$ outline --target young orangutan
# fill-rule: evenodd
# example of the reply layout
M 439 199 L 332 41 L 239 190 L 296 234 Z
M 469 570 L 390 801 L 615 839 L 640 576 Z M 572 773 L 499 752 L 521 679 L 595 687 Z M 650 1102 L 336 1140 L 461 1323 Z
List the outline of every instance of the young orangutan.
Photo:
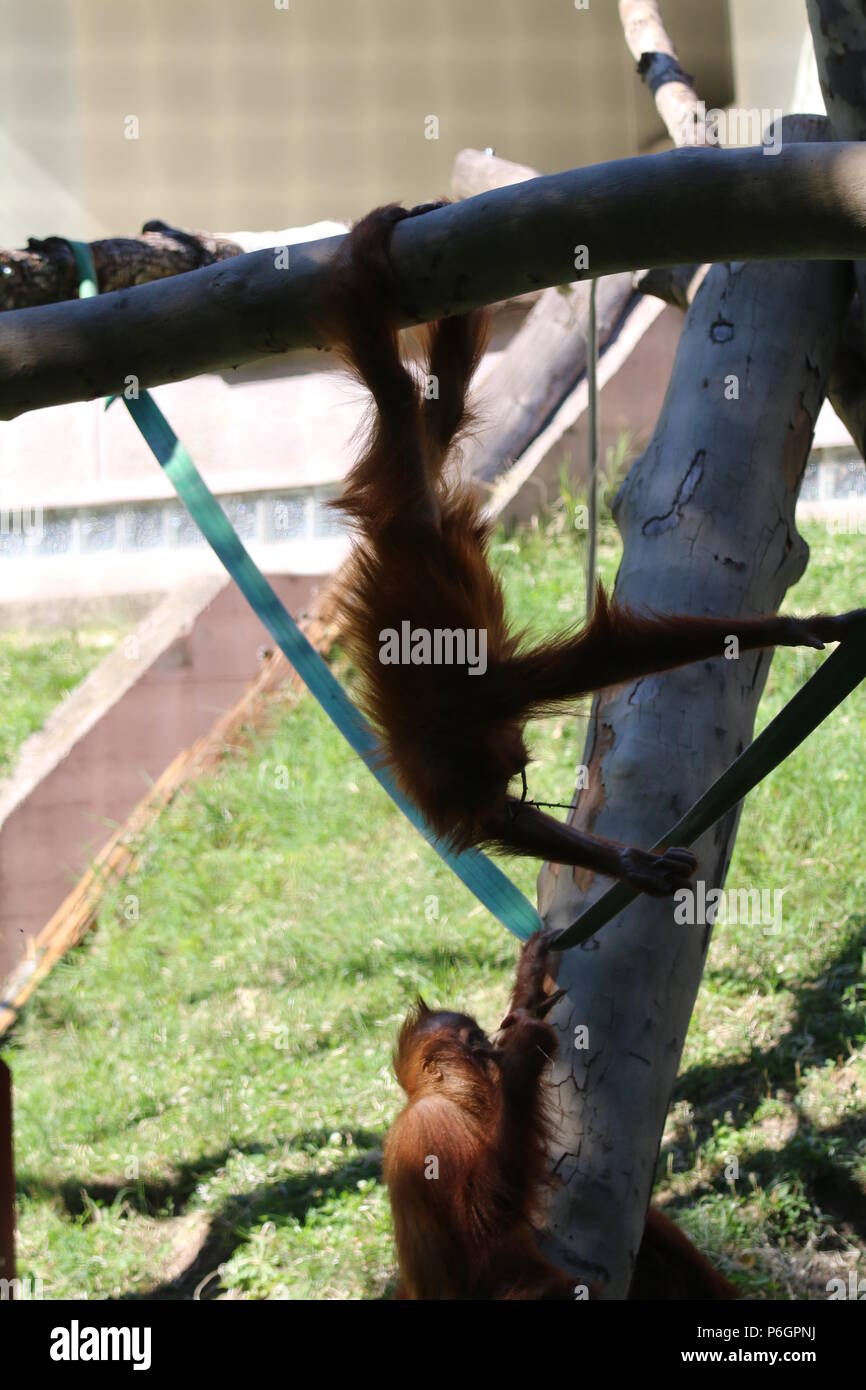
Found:
M 407 1299 L 573 1299 L 582 1280 L 546 1260 L 535 1240 L 549 1183 L 548 1154 L 550 1124 L 545 1105 L 543 1074 L 556 1049 L 556 1034 L 544 1017 L 564 991 L 545 989 L 552 933 L 538 932 L 526 943 L 521 956 L 509 1012 L 491 1039 L 470 1015 L 430 1010 L 421 1000 L 402 1025 L 395 1054 L 395 1071 L 408 1099 L 386 1138 L 383 1167 L 392 1209 L 400 1277 L 398 1296 Z M 631 1296 L 645 1298 L 733 1299 L 737 1293 L 667 1217 L 651 1208 L 637 1262 Z M 598 1291 L 588 1283 L 589 1298 Z
M 400 360 L 397 325 L 400 314 L 386 248 L 395 223 L 441 205 L 427 205 L 409 211 L 395 206 L 378 209 L 362 219 L 343 241 L 318 313 L 322 329 L 371 393 L 375 407 L 368 437 L 337 504 L 361 531 L 342 598 L 345 642 L 361 672 L 363 706 L 380 733 L 383 760 L 437 833 L 458 849 L 485 845 L 570 865 L 582 865 L 656 896 L 672 894 L 690 878 L 697 862 L 689 849 L 672 847 L 658 853 L 601 840 L 562 823 L 525 801 L 525 723 L 591 691 L 722 654 L 726 639 L 735 636 L 742 651 L 777 645 L 818 646 L 845 637 L 864 611 L 839 616 L 731 618 L 659 615 L 625 610 L 599 591 L 587 626 L 533 646 L 507 623 L 500 584 L 488 562 L 489 525 L 467 484 L 444 477 L 445 464 L 469 423 L 465 397 L 485 342 L 487 316 L 478 311 L 430 324 L 425 334 L 425 382 Z M 385 659 L 386 634 L 405 633 L 414 644 L 410 661 Z M 461 662 L 453 638 L 485 643 L 486 664 Z M 452 639 L 444 661 L 430 663 L 424 651 L 434 633 Z M 523 778 L 524 799 L 509 794 L 510 782 Z

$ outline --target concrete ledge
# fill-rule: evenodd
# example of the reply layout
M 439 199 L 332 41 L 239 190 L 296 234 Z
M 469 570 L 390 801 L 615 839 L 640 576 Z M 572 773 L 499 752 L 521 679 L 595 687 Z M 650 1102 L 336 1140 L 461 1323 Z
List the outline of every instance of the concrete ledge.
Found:
M 25 741 L 9 777 L 0 782 L 0 829 L 14 810 L 43 778 L 68 756 L 74 746 L 171 646 L 177 638 L 186 635 L 201 612 L 229 582 L 224 570 L 202 578 L 182 591 L 166 596 L 137 626 L 50 714 L 44 726 Z

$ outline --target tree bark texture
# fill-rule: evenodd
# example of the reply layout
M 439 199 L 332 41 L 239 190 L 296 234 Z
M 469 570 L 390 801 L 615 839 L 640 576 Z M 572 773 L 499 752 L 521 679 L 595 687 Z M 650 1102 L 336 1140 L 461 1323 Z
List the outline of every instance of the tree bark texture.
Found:
M 744 615 L 774 612 L 805 567 L 808 550 L 794 527 L 794 507 L 852 287 L 848 265 L 780 262 L 769 266 L 713 265 L 689 310 L 660 418 L 646 452 L 634 465 L 614 505 L 625 548 L 615 590 L 620 603 L 667 612 Z M 557 978 L 568 990 L 553 1019 L 563 1036 L 553 1078 L 562 1113 L 555 1169 L 563 1181 L 550 1212 L 550 1248 L 565 1264 L 606 1281 L 606 1297 L 621 1298 L 627 1293 L 653 1182 L 656 1156 L 710 937 L 710 927 L 675 925 L 672 902 L 642 898 L 581 948 L 565 954 Z M 600 694 L 593 703 L 584 761 L 590 774 L 571 820 L 582 829 L 645 847 L 656 840 L 749 742 L 771 656 L 761 653 L 707 662 Z M 547 865 L 539 878 L 539 908 L 550 925 L 564 925 L 609 885 L 584 871 Z M 733 849 L 737 811 L 697 842 L 698 877 L 709 889 L 723 885 Z M 576 1026 L 588 1027 L 589 1048 L 574 1047 Z

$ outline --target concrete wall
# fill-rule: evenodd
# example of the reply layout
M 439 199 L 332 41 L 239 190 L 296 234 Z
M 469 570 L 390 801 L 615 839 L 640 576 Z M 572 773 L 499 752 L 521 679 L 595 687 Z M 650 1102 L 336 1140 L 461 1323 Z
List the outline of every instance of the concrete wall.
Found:
M 453 154 L 464 145 L 493 146 L 504 156 L 550 172 L 637 152 L 663 133 L 651 100 L 641 87 L 622 37 L 615 0 L 594 0 L 584 9 L 567 0 L 437 0 L 429 5 L 387 0 L 197 0 L 0 0 L 0 190 L 0 244 L 21 244 L 26 236 L 58 233 L 76 237 L 136 231 L 150 217 L 210 231 L 286 226 L 323 217 L 352 217 L 383 200 L 421 201 L 447 190 Z M 725 104 L 733 94 L 726 0 L 665 0 L 665 16 L 687 69 L 695 73 L 709 105 Z M 438 120 L 438 139 L 429 139 L 428 116 Z M 129 116 L 138 120 L 137 138 L 129 139 Z
M 735 79 L 735 103 L 746 108 L 779 108 L 785 113 L 800 110 L 821 113 L 824 109 L 817 82 L 805 84 L 803 69 L 809 54 L 804 55 L 804 42 L 810 43 L 809 28 L 805 4 L 795 0 L 730 0 L 731 41 Z M 802 106 L 796 98 L 805 98 L 809 92 L 808 104 Z M 815 63 L 812 54 L 810 67 Z

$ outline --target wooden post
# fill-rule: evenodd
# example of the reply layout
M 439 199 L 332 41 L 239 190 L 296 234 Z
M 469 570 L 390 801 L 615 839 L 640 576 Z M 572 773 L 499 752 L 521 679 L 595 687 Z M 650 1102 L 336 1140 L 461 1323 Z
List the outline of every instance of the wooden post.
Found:
M 0 1280 L 6 1281 L 2 1287 L 8 1291 L 5 1297 L 12 1298 L 12 1282 L 15 1278 L 15 1182 L 13 1148 L 12 1109 L 12 1087 L 11 1074 L 6 1064 L 0 1061 Z

